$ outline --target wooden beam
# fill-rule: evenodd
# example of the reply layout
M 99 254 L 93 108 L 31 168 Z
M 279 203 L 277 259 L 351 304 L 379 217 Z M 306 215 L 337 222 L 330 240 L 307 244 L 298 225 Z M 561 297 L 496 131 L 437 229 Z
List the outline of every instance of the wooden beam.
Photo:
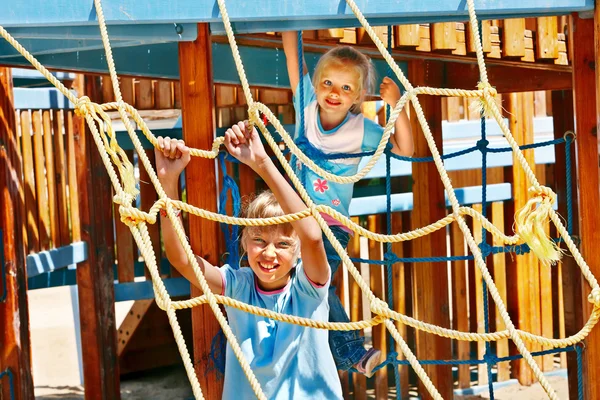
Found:
M 79 197 L 79 212 L 80 224 L 73 224 L 73 241 L 87 241 L 89 248 L 88 260 L 78 265 L 77 274 L 83 359 L 83 370 L 86 399 L 120 399 L 114 303 L 113 273 L 114 261 L 114 249 L 110 182 L 92 137 L 82 117 L 74 116 L 72 126 L 73 142 L 77 173 L 76 189 Z M 79 76 L 75 78 L 74 88 L 80 96 L 84 93 L 96 102 L 100 94 L 96 79 Z
M 0 68 L 0 229 L 2 233 L 0 255 L 0 274 L 0 323 L 3 327 L 0 331 L 0 373 L 10 368 L 14 376 L 15 400 L 28 400 L 34 398 L 33 385 L 31 370 L 31 346 L 29 336 L 29 321 L 27 295 L 27 278 L 25 264 L 25 253 L 22 230 L 23 209 L 20 153 L 18 147 L 12 91 L 12 77 L 10 69 Z M 0 384 L 0 398 L 12 399 L 8 384 Z
M 420 263 L 412 265 L 413 293 L 414 318 L 444 327 L 450 327 L 448 290 L 445 263 Z M 434 163 L 418 163 L 413 165 L 413 183 L 414 202 L 420 206 L 413 211 L 412 228 L 419 228 L 444 217 L 446 213 L 443 184 Z M 451 359 L 451 345 L 450 340 L 426 333 L 417 330 L 416 336 L 417 358 L 422 359 Z M 443 65 L 438 62 L 414 60 L 409 63 L 409 79 L 417 86 L 439 86 L 443 75 Z M 446 256 L 446 245 L 445 230 L 441 230 L 430 235 L 413 241 L 413 257 Z M 442 138 L 441 131 L 441 98 L 429 96 L 419 98 L 424 113 L 438 147 L 441 149 Z M 450 366 L 425 366 L 426 371 L 443 398 L 453 398 L 453 382 Z M 413 110 L 411 108 L 411 122 L 415 144 L 415 157 L 422 157 L 432 155 Z M 431 399 L 430 395 L 420 383 L 420 393 L 424 399 Z
M 208 24 L 198 24 L 198 38 L 193 42 L 179 43 L 179 63 L 180 67 L 183 138 L 190 147 L 210 150 L 214 137 L 215 125 L 213 109 L 214 102 L 213 93 L 211 41 Z M 219 330 L 219 325 L 209 307 L 195 307 L 192 312 L 193 344 L 196 373 L 206 399 L 212 400 L 221 399 L 223 381 L 217 375 L 217 371 L 209 365 L 212 340 Z M 188 202 L 198 207 L 213 211 L 217 210 L 216 164 L 214 160 L 194 158 L 185 170 Z M 221 235 L 218 224 L 201 218 L 189 217 L 189 236 L 193 251 L 215 265 L 219 263 L 219 239 Z M 197 288 L 192 287 L 192 297 L 202 294 Z
M 600 16 L 598 9 L 594 19 L 582 19 L 574 14 L 571 20 L 569 38 L 569 47 L 572 51 L 574 104 L 577 160 L 579 222 L 582 253 L 594 276 L 600 276 L 600 252 L 596 251 L 600 241 L 600 215 L 596 212 L 600 203 L 598 168 L 598 140 L 597 136 L 598 108 L 597 67 L 598 53 L 595 49 L 594 34 L 598 35 Z M 600 383 L 595 379 L 600 373 L 600 365 L 598 361 L 600 354 L 600 329 L 591 332 L 587 339 L 584 354 L 584 375 L 585 389 L 584 398 L 594 399 L 600 397 Z M 591 309 L 584 299 L 584 319 L 588 319 Z M 584 298 L 589 294 L 589 285 L 584 282 L 583 289 Z
M 580 311 L 583 305 L 581 274 L 575 260 L 571 257 L 563 257 L 560 264 L 558 265 L 560 280 L 558 284 L 562 286 L 563 299 L 562 303 L 564 323 L 564 327 L 560 337 L 570 336 L 577 333 L 584 323 L 584 318 Z M 553 125 L 555 138 L 562 138 L 566 132 L 575 130 L 573 114 L 574 110 L 573 103 L 573 91 L 554 91 L 552 95 Z M 558 203 L 558 212 L 562 217 L 567 217 L 567 169 L 565 149 L 557 146 L 554 177 Z M 577 176 L 575 149 L 576 144 L 571 144 L 571 181 L 573 186 L 571 191 L 572 199 L 573 224 L 571 228 L 574 233 L 579 233 L 578 205 Z M 578 371 L 576 353 L 570 351 L 567 355 L 567 364 L 569 388 L 569 398 L 578 398 L 578 386 L 577 379 Z

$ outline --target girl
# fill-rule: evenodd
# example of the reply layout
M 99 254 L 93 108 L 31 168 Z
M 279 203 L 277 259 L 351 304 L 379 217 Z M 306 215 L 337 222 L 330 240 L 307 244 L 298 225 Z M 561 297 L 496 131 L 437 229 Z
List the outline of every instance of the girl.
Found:
M 321 57 L 315 69 L 312 83 L 307 73 L 300 77 L 296 32 L 283 32 L 282 38 L 291 88 L 293 92 L 296 112 L 296 121 L 300 121 L 302 111 L 305 117 L 305 131 L 296 130 L 295 141 L 306 154 L 322 168 L 337 175 L 355 175 L 361 158 L 324 160 L 318 153 L 358 153 L 376 150 L 384 129 L 361 114 L 361 105 L 375 77 L 371 61 L 363 54 L 348 46 L 333 48 Z M 337 367 L 342 370 L 347 370 L 352 366 L 369 377 L 373 374 L 373 368 L 380 364 L 381 352 L 374 349 L 366 350 L 363 344 L 364 340 L 357 331 L 331 331 L 329 337 L 330 345 Z M 292 166 L 315 203 L 328 205 L 347 216 L 353 190 L 353 184 L 342 184 L 326 181 L 292 157 Z M 396 120 L 394 133 L 390 139 L 393 153 L 404 156 L 412 156 L 414 150 L 411 126 L 404 109 Z M 335 292 L 335 287 L 330 286 L 329 303 L 330 307 L 329 322 L 348 322 L 349 318 Z M 381 98 L 393 108 L 401 97 L 399 87 L 387 76 L 380 85 Z M 324 214 L 324 218 L 343 247 L 347 246 L 351 232 L 338 221 Z M 341 264 L 333 258 L 337 255 L 327 238 L 323 237 L 333 276 Z M 302 79 L 303 103 L 300 105 L 299 80 Z M 303 71 L 308 71 L 303 59 Z
M 228 265 L 217 268 L 197 255 L 197 260 L 212 291 L 252 305 L 283 313 L 325 321 L 329 318 L 327 301 L 330 272 L 318 224 L 312 217 L 286 224 L 245 228 L 241 238 L 243 249 L 247 252 L 250 268 L 235 269 Z M 327 341 L 328 331 L 303 327 L 253 315 L 230 307 L 226 307 L 230 325 L 267 398 L 272 399 L 342 399 L 341 386 Z M 248 207 L 246 218 L 274 217 L 303 210 L 306 206 L 267 155 L 256 130 L 249 131 L 241 121 L 225 133 L 225 146 L 232 155 L 249 166 L 265 181 L 272 191 L 261 194 Z M 179 175 L 191 159 L 189 150 L 182 141 L 159 138 L 156 152 L 156 166 L 159 179 L 170 198 L 178 198 L 177 185 Z M 254 394 L 229 344 L 227 348 L 223 399 L 255 399 Z M 193 285 L 200 287 L 197 279 L 169 220 L 162 215 L 161 225 L 167 258 Z

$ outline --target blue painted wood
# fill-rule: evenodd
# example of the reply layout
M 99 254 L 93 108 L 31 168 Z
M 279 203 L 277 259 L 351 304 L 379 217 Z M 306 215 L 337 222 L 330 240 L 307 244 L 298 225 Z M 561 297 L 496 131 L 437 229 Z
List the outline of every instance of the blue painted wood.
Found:
M 166 24 L 141 24 L 111 25 L 108 30 L 111 41 L 115 40 L 164 41 L 172 42 L 183 41 L 193 41 L 197 36 L 197 25 L 193 23 L 177 24 L 170 23 Z M 101 38 L 99 27 L 96 23 L 95 25 L 78 26 L 19 26 L 6 29 L 15 39 L 69 39 L 80 40 L 91 39 L 100 40 Z
M 241 33 L 249 23 L 261 23 L 267 21 L 289 21 L 287 25 L 295 29 L 317 29 L 321 27 L 334 27 L 333 23 L 349 24 L 357 21 L 345 2 L 338 0 L 227 0 L 228 14 L 234 23 L 236 31 Z M 210 22 L 217 23 L 221 21 L 216 1 L 179 0 L 175 2 L 168 0 L 104 0 L 102 4 L 106 19 L 112 24 L 166 23 L 179 22 Z M 63 25 L 70 26 L 94 24 L 97 18 L 91 1 L 54 0 L 50 2 L 43 0 L 20 0 L 5 3 L 0 18 L 0 25 L 9 26 L 26 26 Z M 435 22 L 436 18 L 464 20 L 467 15 L 465 0 L 433 0 L 411 1 L 383 0 L 375 1 L 357 0 L 357 5 L 374 25 L 394 19 L 395 24 L 422 22 Z M 593 10 L 593 0 L 474 0 L 480 18 L 508 18 L 518 16 L 532 16 L 553 13 L 557 14 Z
M 386 195 L 375 196 L 356 198 L 353 199 L 350 205 L 349 212 L 351 216 L 357 216 L 379 214 L 386 213 Z M 481 203 L 482 199 L 482 186 L 472 186 L 474 187 L 456 188 L 455 192 L 458 200 L 461 205 L 469 205 Z M 511 183 L 502 183 L 487 186 L 487 201 L 489 202 L 510 200 L 512 198 Z M 391 195 L 392 212 L 405 211 L 409 211 L 413 209 L 413 193 L 400 193 Z M 450 205 L 446 197 L 446 204 L 449 208 Z
M 115 297 L 116 302 L 136 300 L 151 299 L 155 298 L 151 281 L 144 281 L 140 282 L 120 283 L 114 285 Z M 171 297 L 188 296 L 190 295 L 190 284 L 188 280 L 184 278 L 169 278 L 162 281 L 164 283 L 168 292 Z
M 53 87 L 51 88 L 14 88 L 15 109 L 73 109 L 74 105 L 60 92 Z
M 19 42 L 28 52 L 37 57 L 44 54 L 57 54 L 76 51 L 84 51 L 104 49 L 101 40 L 94 40 L 46 39 L 20 39 Z M 16 57 L 21 57 L 20 53 L 9 43 L 5 41 L 0 41 L 0 60 Z M 111 40 L 111 48 L 129 47 L 144 44 L 138 40 Z M 145 44 L 151 41 L 145 40 Z
M 28 278 L 34 277 L 41 274 L 58 270 L 67 267 L 73 269 L 77 263 L 87 260 L 88 254 L 87 242 L 76 242 L 69 245 L 59 248 L 28 255 L 26 261 Z

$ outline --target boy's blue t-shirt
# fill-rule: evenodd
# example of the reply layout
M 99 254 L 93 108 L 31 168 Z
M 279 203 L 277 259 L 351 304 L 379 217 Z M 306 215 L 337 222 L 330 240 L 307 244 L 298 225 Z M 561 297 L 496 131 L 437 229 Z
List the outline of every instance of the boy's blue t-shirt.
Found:
M 345 120 L 333 130 L 325 131 L 322 127 L 320 122 L 318 105 L 314 88 L 307 73 L 303 78 L 304 105 L 300 106 L 300 83 L 294 95 L 294 105 L 296 112 L 296 125 L 295 140 L 303 134 L 312 146 L 324 153 L 358 153 L 376 150 L 383 133 L 383 128 L 374 122 L 366 118 L 361 114 L 348 114 Z M 327 205 L 346 216 L 350 215 L 348 211 L 353 192 L 353 184 L 340 184 L 326 180 L 302 164 L 296 157 L 292 157 L 291 164 L 294 171 L 301 180 L 304 186 L 315 203 Z M 316 162 L 321 168 L 336 175 L 349 176 L 356 174 L 360 160 L 359 157 L 346 159 L 328 160 L 318 159 L 316 155 L 312 161 Z M 300 132 L 300 112 L 304 108 L 305 132 Z M 305 175 L 301 173 L 305 168 Z M 327 220 L 330 224 L 334 221 Z
M 309 328 L 277 321 L 245 312 L 231 307 L 226 307 L 230 326 L 240 345 L 243 353 L 260 384 L 267 398 L 271 400 L 306 399 L 342 399 L 342 391 L 336 367 L 329 347 L 327 330 Z M 313 283 L 307 278 L 300 261 L 292 273 L 291 279 L 287 286 L 277 291 L 269 292 L 262 291 L 257 285 L 253 271 L 249 268 L 235 269 L 228 265 L 220 268 L 224 283 L 224 295 L 245 303 L 281 313 L 323 321 L 328 321 L 329 308 L 327 301 L 329 283 L 321 287 Z M 256 399 L 255 395 L 233 351 L 228 342 L 226 353 L 226 366 L 223 399 L 230 400 Z

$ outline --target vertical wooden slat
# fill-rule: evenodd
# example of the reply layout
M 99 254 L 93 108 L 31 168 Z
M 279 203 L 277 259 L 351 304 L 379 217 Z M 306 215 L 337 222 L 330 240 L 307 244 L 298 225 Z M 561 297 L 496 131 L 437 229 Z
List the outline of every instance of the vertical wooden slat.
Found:
M 40 250 L 47 250 L 49 246 L 50 227 L 49 226 L 48 199 L 45 168 L 44 145 L 42 134 L 42 120 L 41 111 L 32 111 L 33 143 L 33 147 L 35 174 L 36 192 L 38 219 L 38 226 Z
M 155 85 L 155 109 L 173 109 L 173 98 L 172 81 L 158 80 Z
M 57 200 L 58 218 L 59 238 L 57 246 L 61 246 L 70 243 L 70 232 L 68 215 L 67 176 L 66 171 L 68 171 L 66 165 L 65 136 L 64 129 L 64 114 L 62 110 L 55 110 L 53 113 L 53 135 L 54 159 L 57 187 Z
M 452 296 L 453 300 L 453 329 L 465 332 L 469 331 L 469 306 L 467 296 L 467 261 L 454 261 L 452 264 L 452 280 L 454 295 Z M 463 234 L 457 223 L 453 223 L 450 228 L 451 236 L 452 255 L 457 256 L 462 256 L 466 255 L 466 246 Z M 458 388 L 469 388 L 471 382 L 469 365 L 458 365 Z M 456 358 L 459 360 L 466 360 L 470 359 L 470 343 L 466 341 L 462 341 L 456 340 Z
M 90 133 L 86 129 L 83 117 L 75 116 L 71 119 L 74 144 L 74 152 L 77 168 L 77 187 L 81 225 L 73 225 L 73 241 L 84 240 L 89 245 L 88 260 L 77 265 L 77 276 L 80 316 L 82 347 L 83 369 L 86 399 L 120 399 L 114 304 L 113 274 L 114 256 L 111 204 L 111 191 L 108 177 Z M 84 76 L 78 75 L 73 86 L 81 96 L 84 92 L 93 101 L 99 98 L 98 88 L 95 77 L 86 80 L 84 90 Z
M 42 115 L 44 152 L 48 197 L 48 211 L 50 235 L 51 242 L 53 247 L 58 247 L 60 235 L 58 219 L 57 194 L 57 182 L 55 174 L 54 154 L 53 145 L 53 134 L 52 129 L 51 114 L 50 110 L 43 110 Z
M 432 51 L 448 51 L 455 50 L 457 46 L 456 26 L 456 22 L 444 22 L 440 23 L 435 23 L 431 25 L 431 47 Z
M 120 220 L 119 205 L 113 202 L 113 209 L 116 245 L 117 271 L 118 282 L 130 282 L 134 281 L 135 275 L 134 264 L 137 251 L 133 237 L 128 226 L 126 225 Z M 126 151 L 129 160 L 133 163 L 133 151 Z M 140 172 L 144 169 L 141 166 Z
M 120 77 L 120 87 L 123 100 L 127 103 L 131 105 L 135 105 L 135 94 L 134 79 L 130 77 Z
M 549 17 L 537 17 L 537 29 L 536 33 L 537 37 L 537 46 L 536 57 L 539 59 L 554 59 L 558 58 L 558 17 L 554 16 Z
M 485 333 L 485 322 L 484 297 L 488 294 L 483 292 L 483 280 L 481 271 L 475 264 L 474 262 L 470 262 L 470 267 L 473 268 L 474 274 L 474 282 L 475 292 L 474 292 L 476 308 L 475 310 L 477 323 L 477 333 Z M 473 219 L 472 224 L 472 232 L 475 242 L 479 245 L 482 241 L 482 227 L 480 223 L 477 219 Z M 484 385 L 488 383 L 487 364 L 480 364 L 477 366 L 478 376 L 478 385 Z M 477 342 L 477 359 L 484 359 L 486 350 L 485 342 Z M 474 204 L 472 207 L 474 211 L 482 213 L 482 204 Z
M 561 337 L 572 335 L 576 333 L 584 323 L 584 317 L 581 312 L 583 296 L 582 291 L 581 273 L 573 258 L 567 256 L 562 258 L 561 262 L 558 266 L 560 279 L 559 283 L 562 293 L 562 317 L 563 321 L 559 329 Z M 574 130 L 574 116 L 573 91 L 556 91 L 552 93 L 553 124 L 554 138 L 562 138 L 565 132 Z M 556 147 L 555 175 L 554 175 L 558 206 L 558 213 L 563 216 L 567 216 L 567 174 L 566 154 L 564 148 Z M 570 228 L 575 233 L 579 232 L 577 177 L 575 150 L 577 145 L 573 144 L 571 148 L 571 155 L 570 176 L 573 187 L 571 195 L 572 199 L 573 224 Z M 567 361 L 569 388 L 569 398 L 576 399 L 578 394 L 577 375 L 578 371 L 576 355 L 573 351 L 566 355 Z
M 395 40 L 395 47 L 415 47 L 419 46 L 420 42 L 420 29 L 418 24 L 411 24 L 409 25 L 398 25 L 393 27 L 393 31 Z
M 384 279 L 383 277 L 384 269 L 382 265 L 370 264 L 370 283 L 371 289 L 376 297 L 385 300 L 384 287 Z M 388 377 L 387 368 L 383 368 L 375 373 L 375 397 L 382 400 L 388 398 Z M 381 351 L 383 355 L 387 354 L 387 331 L 383 323 L 372 327 L 373 346 Z M 382 252 L 381 243 L 371 240 L 369 242 L 369 259 L 376 260 L 382 260 Z M 370 215 L 368 218 L 368 229 L 373 232 L 381 232 L 381 215 Z
M 504 56 L 509 57 L 521 57 L 525 56 L 525 37 L 524 33 L 525 29 L 525 19 L 521 18 L 516 18 L 512 19 L 505 19 L 503 22 L 503 32 L 502 37 Z
M 0 227 L 2 234 L 3 274 L 0 278 L 0 284 L 5 283 L 6 293 L 0 285 L 0 323 L 3 328 L 0 331 L 0 372 L 10 368 L 14 375 L 15 400 L 29 400 L 34 398 L 31 358 L 31 347 L 29 335 L 29 322 L 27 292 L 27 275 L 25 265 L 25 249 L 21 232 L 24 209 L 20 194 L 24 191 L 20 177 L 22 173 L 19 147 L 17 141 L 11 70 L 7 68 L 0 68 Z M 12 399 L 9 386 L 3 383 L 0 387 L 0 398 Z
M 66 150 L 67 176 L 69 199 L 69 204 L 70 218 L 72 230 L 71 235 L 73 241 L 77 241 L 76 231 L 82 221 L 80 217 L 80 201 L 78 200 L 79 192 L 79 166 L 77 158 L 78 156 L 76 146 L 76 142 L 84 127 L 83 122 L 75 115 L 74 111 L 70 110 L 66 114 Z M 107 200 L 106 203 L 102 203 L 108 208 L 108 204 L 112 204 L 112 199 L 110 196 L 110 188 L 108 188 L 109 192 L 102 195 L 102 199 Z
M 504 304 L 507 304 L 506 258 L 506 253 L 497 253 L 492 256 L 493 266 L 493 278 L 499 294 Z M 500 202 L 494 202 L 491 206 L 491 222 L 504 233 L 504 205 Z M 497 365 L 497 379 L 499 382 L 509 380 L 510 378 L 510 372 L 509 363 L 504 362 Z M 497 357 L 505 357 L 509 355 L 509 346 L 508 339 L 496 340 L 496 353 Z M 496 331 L 500 331 L 506 329 L 505 324 L 499 313 L 495 311 L 495 319 Z M 504 246 L 503 240 L 492 235 L 492 242 L 493 246 Z
M 139 169 L 140 179 L 140 189 L 141 209 L 147 212 L 154 204 L 158 198 L 156 191 L 151 182 L 148 173 L 144 167 L 141 164 Z M 148 224 L 147 228 L 151 239 L 156 259 L 159 263 L 162 257 L 161 253 L 159 220 L 158 218 L 155 224 Z M 144 150 L 152 165 L 154 165 L 154 150 Z M 146 268 L 146 277 L 150 278 L 149 272 Z
M 101 85 L 102 93 L 102 102 L 105 103 L 114 102 L 115 100 L 113 87 L 110 76 L 109 75 L 106 75 L 102 76 L 102 87 Z
M 152 109 L 154 106 L 153 89 L 152 80 L 148 79 L 140 79 L 135 85 L 135 90 L 136 108 L 142 110 L 148 109 Z
M 31 133 L 31 115 L 29 110 L 25 110 L 20 112 L 21 140 L 23 163 L 24 189 L 26 220 L 27 231 L 22 233 L 27 237 L 27 252 L 39 252 L 39 232 L 37 223 L 38 217 L 36 202 L 36 194 L 32 144 Z
M 440 265 L 433 263 L 419 263 L 412 267 L 414 317 L 444 327 L 449 327 L 449 308 L 448 289 L 446 275 L 440 271 Z M 418 163 L 413 165 L 413 183 L 414 204 L 420 205 L 413 211 L 412 228 L 420 228 L 440 219 L 446 215 L 443 185 L 436 167 L 431 163 Z M 413 60 L 409 62 L 409 79 L 414 85 L 435 87 L 440 85 L 443 75 L 443 64 L 434 61 Z M 451 355 L 451 345 L 450 340 L 417 331 L 417 357 L 421 359 L 449 359 Z M 446 244 L 445 231 L 442 230 L 413 241 L 413 257 L 446 256 Z M 428 122 L 435 141 L 441 147 L 442 138 L 441 125 L 441 102 L 439 97 L 424 97 L 420 99 L 425 117 Z M 424 368 L 443 398 L 451 398 L 453 394 L 453 383 L 450 366 L 428 366 Z M 417 118 L 412 118 L 411 122 L 415 141 L 415 157 L 421 157 L 431 155 Z M 420 393 L 424 399 L 432 398 L 420 383 Z
M 600 238 L 600 215 L 597 211 L 600 200 L 598 170 L 598 139 L 597 131 L 599 102 L 598 97 L 598 51 L 593 39 L 599 35 L 600 11 L 596 6 L 594 19 L 584 19 L 572 14 L 569 38 L 569 47 L 572 51 L 574 107 L 577 137 L 576 145 L 577 153 L 577 180 L 580 223 L 581 250 L 591 271 L 596 277 L 600 276 L 600 253 L 597 249 Z M 595 329 L 588 335 L 584 355 L 584 376 L 585 388 L 584 399 L 600 399 L 600 383 L 596 377 L 600 376 L 600 330 Z M 586 299 L 589 292 L 589 284 L 583 283 L 584 319 L 588 318 L 591 308 Z
M 349 273 L 350 314 L 349 316 L 352 321 L 358 321 L 363 319 L 362 294 L 360 289 L 353 277 Z M 356 400 L 367 400 L 367 378 L 362 374 L 353 374 L 353 386 L 354 390 L 353 397 Z M 361 256 L 360 251 L 360 236 L 356 234 L 350 238 L 348 246 L 348 255 L 353 258 L 357 258 Z M 352 221 L 358 225 L 359 221 L 358 217 L 351 217 Z M 353 263 L 360 272 L 361 267 L 360 263 Z
M 214 136 L 213 91 L 211 42 L 208 24 L 198 24 L 198 38 L 193 42 L 179 42 L 179 54 L 183 131 L 184 139 L 189 146 L 195 148 L 211 148 Z M 195 307 L 192 311 L 192 323 L 194 335 L 194 356 L 197 375 L 206 399 L 212 400 L 221 399 L 223 381 L 218 378 L 215 369 L 209 368 L 208 362 L 210 355 L 212 338 L 218 333 L 219 326 L 209 307 Z M 204 209 L 216 211 L 217 207 L 216 167 L 214 160 L 193 159 L 186 169 L 186 179 L 188 202 Z M 218 224 L 199 218 L 190 218 L 189 223 L 190 243 L 195 253 L 216 265 L 219 259 L 218 251 L 220 234 Z M 192 287 L 192 296 L 200 295 L 200 291 Z
M 406 271 L 407 267 L 404 263 L 400 262 L 390 266 L 393 268 L 392 275 L 393 297 L 394 310 L 403 314 L 407 314 L 406 299 L 411 293 L 407 293 Z M 409 382 L 409 367 L 405 365 L 398 366 L 400 380 L 400 384 L 402 391 L 401 398 L 408 398 Z M 402 225 L 402 213 L 392 213 L 392 225 L 393 229 L 392 233 L 403 232 Z M 404 242 L 392 243 L 392 251 L 396 256 L 400 258 L 404 257 Z M 402 338 L 406 341 L 407 335 L 407 326 L 397 321 L 396 326 Z M 405 358 L 398 345 L 396 349 L 399 359 L 405 359 Z

